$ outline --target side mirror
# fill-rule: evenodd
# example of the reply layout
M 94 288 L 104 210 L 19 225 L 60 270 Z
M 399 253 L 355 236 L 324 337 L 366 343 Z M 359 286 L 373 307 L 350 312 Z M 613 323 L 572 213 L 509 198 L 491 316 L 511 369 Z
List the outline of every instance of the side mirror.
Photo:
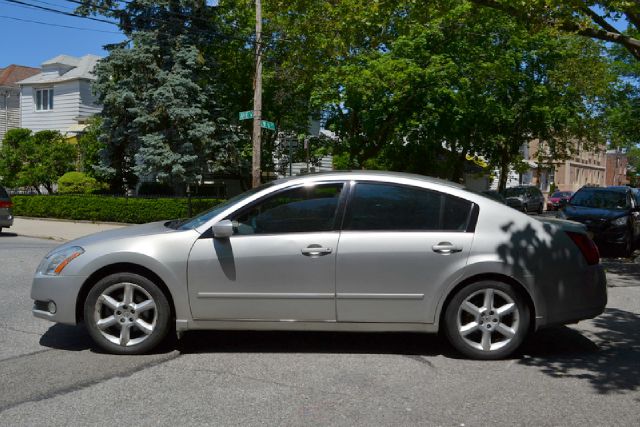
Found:
M 233 224 L 231 220 L 222 220 L 212 226 L 212 229 L 214 238 L 227 238 L 231 237 L 234 233 Z

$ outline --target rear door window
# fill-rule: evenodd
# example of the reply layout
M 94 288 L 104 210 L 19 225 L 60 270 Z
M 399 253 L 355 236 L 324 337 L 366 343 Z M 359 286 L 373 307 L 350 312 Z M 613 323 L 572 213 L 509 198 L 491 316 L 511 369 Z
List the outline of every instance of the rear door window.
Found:
M 5 189 L 2 187 L 0 187 L 0 198 L 7 199 L 9 198 L 9 196 Z
M 343 230 L 373 231 L 467 231 L 473 203 L 451 195 L 416 187 L 391 184 L 371 183 L 357 183 L 350 201 Z

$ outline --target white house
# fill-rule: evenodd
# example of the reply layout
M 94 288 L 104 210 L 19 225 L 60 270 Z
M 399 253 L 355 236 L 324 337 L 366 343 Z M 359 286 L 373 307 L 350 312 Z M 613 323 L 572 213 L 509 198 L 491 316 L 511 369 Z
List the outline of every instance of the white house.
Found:
M 0 68 L 0 147 L 5 135 L 9 130 L 20 127 L 20 89 L 16 82 L 39 73 L 40 69 L 13 64 L 4 68 Z
M 91 84 L 94 79 L 93 71 L 100 57 L 93 55 L 86 55 L 79 58 L 66 55 L 61 55 L 42 63 L 42 72 L 19 82 L 21 90 L 21 126 L 35 131 L 48 130 L 57 130 L 69 137 L 75 136 L 84 129 L 87 119 L 102 110 L 91 91 Z

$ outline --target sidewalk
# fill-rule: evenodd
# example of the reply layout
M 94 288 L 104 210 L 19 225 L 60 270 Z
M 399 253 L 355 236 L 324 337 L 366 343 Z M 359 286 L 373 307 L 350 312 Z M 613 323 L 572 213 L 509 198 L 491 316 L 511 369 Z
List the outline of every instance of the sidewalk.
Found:
M 15 233 L 21 236 L 43 238 L 59 241 L 67 241 L 98 232 L 126 227 L 128 224 L 104 223 L 97 223 L 86 221 L 77 221 L 34 218 L 15 217 L 13 226 L 2 231 L 8 233 Z

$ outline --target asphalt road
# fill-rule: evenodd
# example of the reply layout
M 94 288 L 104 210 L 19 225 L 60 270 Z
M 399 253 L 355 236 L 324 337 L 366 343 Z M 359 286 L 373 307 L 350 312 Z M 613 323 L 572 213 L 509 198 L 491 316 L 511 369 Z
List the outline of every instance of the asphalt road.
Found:
M 56 325 L 31 317 L 30 278 L 42 256 L 57 243 L 0 233 L 0 426 L 39 425 L 213 425 L 443 425 L 447 426 L 524 425 L 640 425 L 640 264 L 613 260 L 606 261 L 610 282 L 608 310 L 600 318 L 568 327 L 547 330 L 532 337 L 520 354 L 509 360 L 490 362 L 461 360 L 439 336 L 416 334 L 383 334 L 190 332 L 178 343 L 149 356 L 110 356 L 97 351 L 82 328 Z

